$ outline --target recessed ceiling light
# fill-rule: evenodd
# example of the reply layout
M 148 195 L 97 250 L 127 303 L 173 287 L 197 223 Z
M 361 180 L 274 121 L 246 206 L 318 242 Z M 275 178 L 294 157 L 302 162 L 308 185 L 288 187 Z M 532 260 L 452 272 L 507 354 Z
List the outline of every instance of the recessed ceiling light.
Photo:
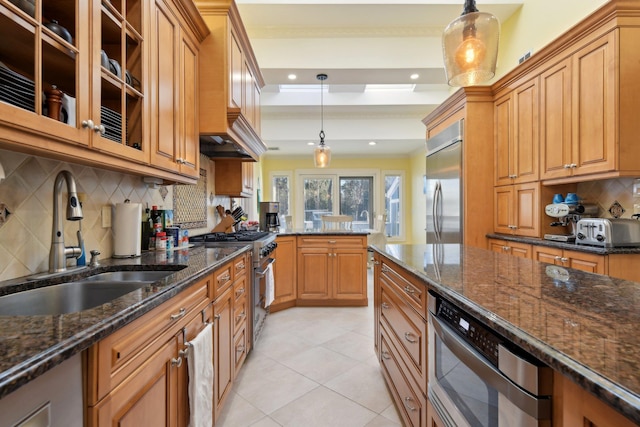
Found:
M 413 74 L 411 74 L 410 77 L 412 80 L 415 80 L 419 78 L 419 74 L 415 73 Z
M 315 144 L 315 142 L 311 142 L 311 141 L 306 144 L 310 146 L 316 145 Z
M 373 146 L 377 144 L 375 141 L 370 141 L 368 144 L 371 146 Z
M 294 74 L 289 74 L 288 77 L 289 80 L 294 80 L 298 77 Z

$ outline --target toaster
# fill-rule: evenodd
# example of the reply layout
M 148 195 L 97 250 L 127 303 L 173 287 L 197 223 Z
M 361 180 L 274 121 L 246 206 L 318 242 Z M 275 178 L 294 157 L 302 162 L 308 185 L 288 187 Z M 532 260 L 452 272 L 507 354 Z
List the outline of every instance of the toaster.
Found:
M 601 218 L 585 218 L 578 221 L 576 227 L 576 244 L 585 245 L 594 245 L 608 248 L 619 247 L 627 247 L 640 246 L 640 220 L 630 219 L 613 218 L 609 219 Z

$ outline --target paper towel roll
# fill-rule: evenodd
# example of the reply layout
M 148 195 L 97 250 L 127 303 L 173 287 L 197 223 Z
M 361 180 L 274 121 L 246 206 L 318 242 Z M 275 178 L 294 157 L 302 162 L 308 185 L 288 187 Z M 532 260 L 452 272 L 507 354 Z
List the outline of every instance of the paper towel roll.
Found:
M 114 257 L 124 258 L 125 257 L 136 257 L 141 255 L 141 212 L 142 208 L 140 203 L 117 203 L 115 209 L 115 217 L 113 225 L 114 229 Z

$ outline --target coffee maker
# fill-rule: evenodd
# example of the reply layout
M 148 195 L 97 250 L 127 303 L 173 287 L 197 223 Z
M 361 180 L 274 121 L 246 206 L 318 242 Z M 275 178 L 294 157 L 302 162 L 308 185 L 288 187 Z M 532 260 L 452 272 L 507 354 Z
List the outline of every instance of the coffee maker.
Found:
M 575 242 L 576 238 L 576 225 L 579 220 L 584 217 L 589 217 L 598 213 L 598 206 L 589 204 L 579 204 L 553 203 L 545 206 L 545 213 L 552 218 L 558 218 L 549 225 L 559 228 L 559 234 L 545 234 L 544 238 L 548 240 L 564 242 Z
M 261 231 L 276 232 L 279 230 L 280 223 L 279 220 L 279 202 L 260 202 L 259 211 L 259 225 Z

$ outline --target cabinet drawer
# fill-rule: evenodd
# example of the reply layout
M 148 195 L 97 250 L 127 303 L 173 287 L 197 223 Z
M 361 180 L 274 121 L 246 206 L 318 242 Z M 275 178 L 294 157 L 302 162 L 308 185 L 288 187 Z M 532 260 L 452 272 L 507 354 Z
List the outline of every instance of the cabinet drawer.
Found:
M 298 247 L 354 247 L 359 248 L 366 247 L 366 236 L 333 236 L 328 236 L 298 237 Z
M 251 262 L 248 253 L 246 253 L 241 256 L 237 258 L 234 261 L 234 273 L 236 280 L 239 275 L 246 274 L 246 272 Z
M 246 358 L 247 354 L 247 340 L 246 327 L 244 327 L 234 335 L 234 378 L 236 377 L 244 362 Z
M 426 319 L 426 297 L 427 289 L 425 285 L 408 278 L 398 272 L 394 265 L 389 263 L 383 258 L 381 268 L 381 278 L 388 284 L 414 308 Z
M 426 400 L 423 394 L 416 390 L 416 385 L 412 382 L 410 378 L 403 375 L 403 364 L 398 358 L 393 344 L 389 341 L 384 328 L 381 328 L 381 349 L 380 358 L 383 374 L 394 399 L 397 408 L 403 419 L 405 425 L 410 426 L 423 426 L 426 419 Z
M 247 319 L 248 307 L 246 301 L 248 300 L 245 298 L 241 298 L 236 300 L 234 304 L 234 332 L 237 333 L 240 328 L 247 323 L 246 320 Z
M 221 294 L 231 285 L 233 281 L 234 263 L 233 262 L 224 265 L 215 271 L 213 282 L 214 294 L 213 299 L 214 299 Z
M 236 280 L 233 285 L 234 299 L 237 302 L 240 298 L 245 298 L 248 293 L 248 282 L 246 276 L 236 277 Z
M 173 334 L 184 326 L 186 319 L 192 317 L 192 313 L 205 309 L 210 300 L 210 287 L 211 275 L 180 293 L 168 301 L 102 340 L 89 349 L 89 363 L 91 372 L 89 376 L 89 396 L 96 401 L 103 397 L 118 384 L 124 380 L 154 352 L 164 343 L 162 337 L 164 333 Z
M 390 334 L 389 340 L 393 341 L 399 352 L 400 356 L 408 367 L 409 371 L 420 385 L 421 390 L 426 394 L 427 372 L 427 344 L 426 321 L 392 291 L 386 285 L 383 280 L 381 286 L 381 324 L 386 327 Z

